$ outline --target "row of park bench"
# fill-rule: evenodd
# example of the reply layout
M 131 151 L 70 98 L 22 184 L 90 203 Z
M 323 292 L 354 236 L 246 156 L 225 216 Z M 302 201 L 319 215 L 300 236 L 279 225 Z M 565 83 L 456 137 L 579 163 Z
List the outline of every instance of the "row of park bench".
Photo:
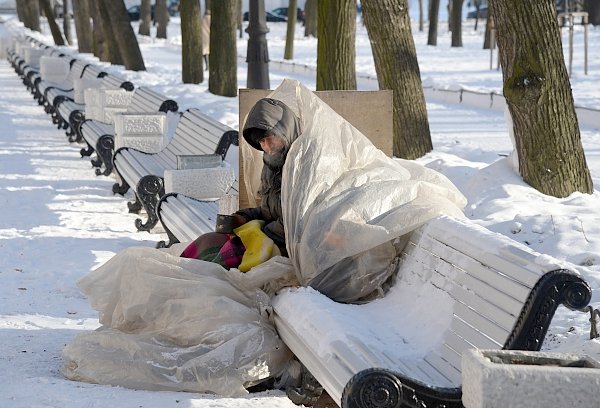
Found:
M 276 327 L 281 337 L 311 374 L 305 376 L 302 388 L 287 390 L 293 402 L 309 405 L 315 403 L 323 387 L 338 405 L 345 407 L 390 406 L 447 407 L 462 406 L 461 354 L 468 349 L 495 349 L 540 350 L 557 307 L 562 304 L 574 310 L 582 310 L 591 300 L 591 289 L 574 268 L 466 220 L 442 216 L 431 221 L 413 232 L 400 258 L 396 282 L 384 298 L 377 301 L 392 309 L 399 304 L 406 306 L 396 312 L 413 318 L 386 320 L 374 315 L 372 304 L 356 305 L 339 304 L 308 288 L 283 289 L 272 300 Z M 28 38 L 10 49 L 9 60 L 39 103 L 43 105 L 59 127 L 66 130 L 70 142 L 86 142 L 82 155 L 98 154 L 93 162 L 98 174 L 116 176 L 113 192 L 123 194 L 132 186 L 137 200 L 129 205 L 129 211 L 146 210 L 149 219 L 135 221 L 139 230 L 150 230 L 160 219 L 168 236 L 167 246 L 175 242 L 185 242 L 214 229 L 216 213 L 236 210 L 238 191 L 238 133 L 194 108 L 179 113 L 177 103 L 145 87 L 138 87 L 119 77 L 105 72 L 95 65 Z M 66 60 L 69 68 L 64 83 L 50 82 L 27 56 L 32 54 L 28 47 L 39 49 L 42 55 Z M 422 332 L 427 323 L 418 319 L 420 309 L 446 323 L 431 332 L 419 353 L 409 354 L 402 352 L 402 343 L 412 334 Z M 150 134 L 163 134 L 169 115 L 175 115 L 178 123 L 170 140 L 148 153 L 132 147 Z M 78 80 L 96 81 L 96 95 L 104 99 L 98 106 L 110 109 L 97 113 L 88 103 L 94 104 L 92 87 L 84 90 L 84 104 L 77 100 L 74 87 Z M 218 163 L 219 167 L 200 170 L 185 163 Z M 363 326 L 352 328 L 348 321 L 363 321 Z M 208 177 L 200 177 L 201 171 L 215 171 Z M 184 191 L 194 191 L 194 198 Z M 302 313 L 296 307 L 301 301 Z
M 70 142 L 86 144 L 80 151 L 82 157 L 96 155 L 90 159 L 97 175 L 113 175 L 117 180 L 112 191 L 123 195 L 132 187 L 136 199 L 128 204 L 129 212 L 140 213 L 143 209 L 148 218 L 135 220 L 138 230 L 150 231 L 160 220 L 169 238 L 168 242 L 161 242 L 158 246 L 169 246 L 176 242 L 187 241 L 213 229 L 219 206 L 226 211 L 236 210 L 234 197 L 239 193 L 237 177 L 228 177 L 232 172 L 237 174 L 238 158 L 238 132 L 193 108 L 180 113 L 177 102 L 145 86 L 138 87 L 118 75 L 108 73 L 97 63 L 68 54 L 30 37 L 15 42 L 8 54 L 9 60 L 35 99 L 52 118 L 52 122 L 65 131 Z M 205 180 L 204 189 L 187 180 Z M 165 190 L 171 185 L 180 186 L 181 191 Z M 203 177 L 209 171 L 212 178 Z M 223 182 L 214 183 L 215 177 Z M 191 195 L 183 194 L 187 188 Z

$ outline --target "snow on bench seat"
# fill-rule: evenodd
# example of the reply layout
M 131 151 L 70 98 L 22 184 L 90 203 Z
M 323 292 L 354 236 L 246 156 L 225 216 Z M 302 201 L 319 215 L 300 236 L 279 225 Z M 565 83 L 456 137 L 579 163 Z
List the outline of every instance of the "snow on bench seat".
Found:
M 557 306 L 561 303 L 572 309 L 580 309 L 586 306 L 591 296 L 591 290 L 578 274 L 550 256 L 540 254 L 502 235 L 493 233 L 466 220 L 438 217 L 413 233 L 402 254 L 395 283 L 385 297 L 366 304 L 356 305 L 337 303 L 310 288 L 288 289 L 277 294 L 272 300 L 277 330 L 284 341 L 336 402 L 342 406 L 357 406 L 356 401 L 372 397 L 378 389 L 390 399 L 397 398 L 405 402 L 442 403 L 459 407 L 461 395 L 461 355 L 467 348 L 539 350 Z

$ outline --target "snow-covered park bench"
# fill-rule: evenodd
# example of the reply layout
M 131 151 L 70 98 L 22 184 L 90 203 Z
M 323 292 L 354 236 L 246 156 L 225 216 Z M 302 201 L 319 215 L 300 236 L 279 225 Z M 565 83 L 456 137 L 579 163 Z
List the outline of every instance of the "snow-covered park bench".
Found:
M 144 123 L 153 124 L 154 113 L 178 112 L 177 102 L 147 87 L 140 87 L 131 92 L 129 87 L 121 86 L 119 90 L 107 89 L 92 91 L 87 91 L 86 96 L 94 101 L 88 101 L 83 118 L 78 118 L 80 125 L 75 124 L 78 135 L 77 141 L 82 139 L 88 144 L 86 148 L 81 149 L 81 156 L 90 156 L 95 150 L 97 157 L 91 160 L 97 175 L 110 175 L 113 170 L 113 156 L 115 149 L 115 127 L 113 121 L 114 114 L 118 112 L 133 114 L 139 114 L 136 119 L 137 126 L 144 127 Z
M 46 113 L 50 114 L 54 124 L 59 124 L 59 117 L 56 108 L 63 100 L 73 99 L 74 88 L 74 81 L 80 78 L 87 79 L 97 78 L 103 72 L 89 62 L 78 58 L 71 62 L 69 72 L 65 80 L 61 83 L 44 80 L 41 76 L 34 81 L 36 90 L 34 96 L 38 101 L 39 104 L 44 106 Z
M 201 235 L 215 230 L 216 223 L 218 214 L 231 214 L 239 209 L 239 180 L 237 176 L 232 184 L 222 183 L 215 183 L 215 179 L 219 178 L 219 173 L 210 168 L 190 170 L 190 174 L 194 177 L 194 188 L 182 189 L 177 192 L 169 192 L 169 188 L 166 188 L 166 194 L 161 197 L 157 205 L 156 212 L 160 222 L 168 237 L 168 241 L 161 241 L 157 243 L 157 248 L 168 247 L 175 243 L 192 241 Z M 239 153 L 238 140 L 232 141 L 230 147 L 226 147 L 227 139 L 222 139 L 216 151 L 226 151 L 224 160 L 234 172 L 238 168 L 239 162 L 238 157 Z
M 130 212 L 138 212 L 143 208 L 146 212 L 148 218 L 144 223 L 142 219 L 137 219 L 135 223 L 138 230 L 150 231 L 158 222 L 156 211 L 158 201 L 165 193 L 165 171 L 179 170 L 178 161 L 182 162 L 183 156 L 198 156 L 216 154 L 221 159 L 225 157 L 230 146 L 237 143 L 238 137 L 238 132 L 203 114 L 197 109 L 190 109 L 182 113 L 173 136 L 167 145 L 159 153 L 147 153 L 128 147 L 118 148 L 113 157 L 113 165 L 121 181 L 113 186 L 113 192 L 123 194 L 133 185 L 135 189 L 136 201 L 128 204 Z
M 38 69 L 39 67 L 39 60 L 42 55 L 47 55 L 52 51 L 45 47 L 41 47 L 29 38 L 25 37 L 26 38 L 15 38 L 14 46 L 8 52 L 8 59 L 14 69 L 19 76 L 24 77 L 26 73 L 25 70 Z
M 413 232 L 402 254 L 395 283 L 384 298 L 363 305 L 353 305 L 337 303 L 309 288 L 287 289 L 277 294 L 272 303 L 276 327 L 281 337 L 317 381 L 341 407 L 461 407 L 461 354 L 468 349 L 507 349 L 539 351 L 558 305 L 577 310 L 584 308 L 591 299 L 591 288 L 572 267 L 548 256 L 537 253 L 503 235 L 494 233 L 469 221 L 442 216 L 431 221 Z M 314 382 L 305 393 L 302 389 L 287 390 L 293 401 L 309 404 L 318 397 Z
M 22 66 L 21 75 L 23 82 L 30 92 L 35 93 L 35 88 L 34 83 L 36 79 L 44 74 L 44 70 L 47 69 L 48 64 L 44 64 L 45 60 L 65 60 L 67 64 L 73 57 L 70 56 L 53 47 L 43 45 L 38 48 L 38 56 L 35 57 L 34 63 L 26 63 Z
M 58 114 L 59 122 L 58 124 L 59 128 L 65 129 L 70 142 L 80 142 L 82 138 L 80 127 L 83 122 L 86 118 L 85 113 L 85 105 L 83 97 L 83 92 L 86 87 L 96 87 L 102 89 L 116 90 L 121 89 L 129 92 L 134 90 L 134 84 L 117 75 L 104 72 L 100 72 L 97 77 L 91 80 L 87 79 L 80 79 L 75 81 L 74 86 L 74 93 L 72 98 L 64 98 L 56 104 L 56 110 Z

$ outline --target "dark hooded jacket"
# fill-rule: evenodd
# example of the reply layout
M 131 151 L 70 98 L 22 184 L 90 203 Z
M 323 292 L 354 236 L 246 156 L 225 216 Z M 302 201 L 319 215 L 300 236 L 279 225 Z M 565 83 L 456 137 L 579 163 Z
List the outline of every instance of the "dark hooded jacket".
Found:
M 262 150 L 259 143 L 260 138 L 255 137 L 258 134 L 273 133 L 284 138 L 288 145 L 288 149 L 300 134 L 300 120 L 290 108 L 281 101 L 269 98 L 263 98 L 257 102 L 248 114 L 243 131 L 243 137 L 252 147 L 258 150 Z M 256 208 L 243 209 L 237 212 L 245 217 L 248 221 L 254 219 L 261 219 L 265 221 L 264 231 L 277 245 L 285 255 L 285 234 L 282 216 L 281 195 L 281 186 L 282 168 L 274 169 L 264 165 L 261 175 L 261 186 L 259 191 L 261 198 L 261 206 Z M 255 132 L 256 128 L 266 132 Z

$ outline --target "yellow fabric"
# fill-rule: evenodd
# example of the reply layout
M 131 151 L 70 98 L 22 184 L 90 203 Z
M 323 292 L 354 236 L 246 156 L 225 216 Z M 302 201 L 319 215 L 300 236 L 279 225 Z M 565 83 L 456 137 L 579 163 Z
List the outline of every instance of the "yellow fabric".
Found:
M 265 221 L 257 220 L 253 220 L 235 229 L 234 233 L 241 239 L 243 244 L 246 249 L 243 255 L 241 264 L 238 269 L 242 272 L 247 272 L 253 267 L 266 261 L 276 254 L 274 250 L 275 244 L 262 230 Z

